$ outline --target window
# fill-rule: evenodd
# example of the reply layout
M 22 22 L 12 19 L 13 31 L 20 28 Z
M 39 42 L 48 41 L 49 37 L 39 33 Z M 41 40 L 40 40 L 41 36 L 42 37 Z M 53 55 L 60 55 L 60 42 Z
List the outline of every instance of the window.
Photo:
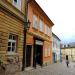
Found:
M 50 29 L 46 24 L 45 27 L 45 35 L 46 33 L 49 37 L 50 35 Z
M 40 31 L 43 31 L 43 22 L 40 18 Z
M 45 34 L 47 34 L 47 25 L 45 25 Z
M 33 15 L 33 27 L 37 29 L 38 29 L 38 19 L 36 15 Z
M 21 10 L 21 0 L 13 0 L 13 5 L 20 10 Z
M 53 40 L 53 47 L 55 47 L 55 42 Z
M 46 58 L 47 56 L 47 48 L 45 48 L 45 52 L 44 53 Z
M 50 56 L 50 48 L 48 48 L 48 56 Z
M 45 57 L 50 56 L 50 48 L 45 48 Z
M 17 3 L 17 0 L 14 0 L 15 3 Z
M 48 26 L 48 36 L 50 36 L 50 28 Z
M 10 34 L 9 36 L 8 43 L 8 51 L 7 49 L 8 53 L 12 53 L 16 52 L 16 46 L 17 40 L 17 36 L 15 35 Z

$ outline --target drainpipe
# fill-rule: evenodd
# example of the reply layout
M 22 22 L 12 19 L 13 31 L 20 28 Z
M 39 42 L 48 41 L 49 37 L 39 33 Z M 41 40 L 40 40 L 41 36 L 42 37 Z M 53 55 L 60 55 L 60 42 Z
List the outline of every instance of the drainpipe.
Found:
M 22 70 L 23 72 L 26 66 L 26 35 L 27 31 L 25 22 L 27 22 L 27 17 L 28 11 L 27 13 L 28 9 L 28 5 L 27 1 L 29 0 L 25 0 L 25 5 L 24 3 L 25 7 L 24 5 L 25 9 L 24 20 L 24 32 L 23 30 L 24 35 L 23 48 L 23 55 L 22 66 Z
M 25 8 L 24 21 L 24 30 L 23 34 L 24 32 L 24 36 L 23 49 L 23 55 L 22 66 L 22 70 L 23 72 L 26 66 L 26 38 L 27 30 L 29 29 L 29 25 L 27 24 L 31 24 L 30 23 L 28 19 L 28 6 L 29 0 L 25 0 Z M 31 1 L 32 1 L 33 0 L 31 0 Z

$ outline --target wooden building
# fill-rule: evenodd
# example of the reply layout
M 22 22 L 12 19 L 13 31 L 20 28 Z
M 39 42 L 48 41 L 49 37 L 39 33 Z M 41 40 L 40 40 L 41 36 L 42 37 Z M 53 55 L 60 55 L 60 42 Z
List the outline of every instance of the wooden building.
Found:
M 12 59 L 11 62 L 13 60 L 13 62 L 20 61 L 22 64 L 23 50 L 23 44 L 24 36 L 23 32 L 24 26 L 24 18 L 25 8 L 24 10 L 25 6 L 25 0 L 0 0 L 0 58 L 2 58 L 3 63 L 7 64 L 7 63 L 11 61 L 8 60 Z
M 2 60 L 4 63 L 8 63 L 10 59 L 12 59 L 11 62 L 13 59 L 13 62 L 17 62 L 18 61 L 22 64 L 23 55 L 23 51 L 24 35 L 24 27 L 25 17 L 26 15 L 28 19 L 29 19 L 31 23 L 30 28 L 31 29 L 27 30 L 26 37 L 26 46 L 25 57 L 26 55 L 25 60 L 25 67 L 36 67 L 37 65 L 44 66 L 42 65 L 47 65 L 51 63 L 52 63 L 52 26 L 54 25 L 53 23 L 46 14 L 35 0 L 28 0 L 28 7 L 25 7 L 25 1 L 27 0 L 0 0 L 0 55 L 2 59 Z M 24 10 L 26 9 L 27 11 Z

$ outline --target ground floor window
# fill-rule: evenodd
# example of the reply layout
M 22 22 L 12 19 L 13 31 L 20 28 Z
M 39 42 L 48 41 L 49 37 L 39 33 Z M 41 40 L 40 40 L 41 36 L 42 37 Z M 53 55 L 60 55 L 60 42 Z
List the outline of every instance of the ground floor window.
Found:
M 50 56 L 50 48 L 46 49 L 48 50 L 48 56 Z
M 7 52 L 10 53 L 15 53 L 16 52 L 17 40 L 17 36 L 16 35 L 10 34 L 9 36 L 8 43 L 8 47 Z

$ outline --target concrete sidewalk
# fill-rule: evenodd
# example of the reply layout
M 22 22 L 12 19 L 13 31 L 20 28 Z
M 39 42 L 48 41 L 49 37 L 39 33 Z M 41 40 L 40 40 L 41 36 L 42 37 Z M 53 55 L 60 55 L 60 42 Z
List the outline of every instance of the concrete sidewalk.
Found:
M 52 64 L 50 65 L 45 67 L 34 69 L 28 71 L 18 72 L 15 74 L 13 75 L 75 75 L 75 63 L 71 62 L 70 61 L 69 68 L 67 68 L 65 62 L 63 62 L 61 63 Z

